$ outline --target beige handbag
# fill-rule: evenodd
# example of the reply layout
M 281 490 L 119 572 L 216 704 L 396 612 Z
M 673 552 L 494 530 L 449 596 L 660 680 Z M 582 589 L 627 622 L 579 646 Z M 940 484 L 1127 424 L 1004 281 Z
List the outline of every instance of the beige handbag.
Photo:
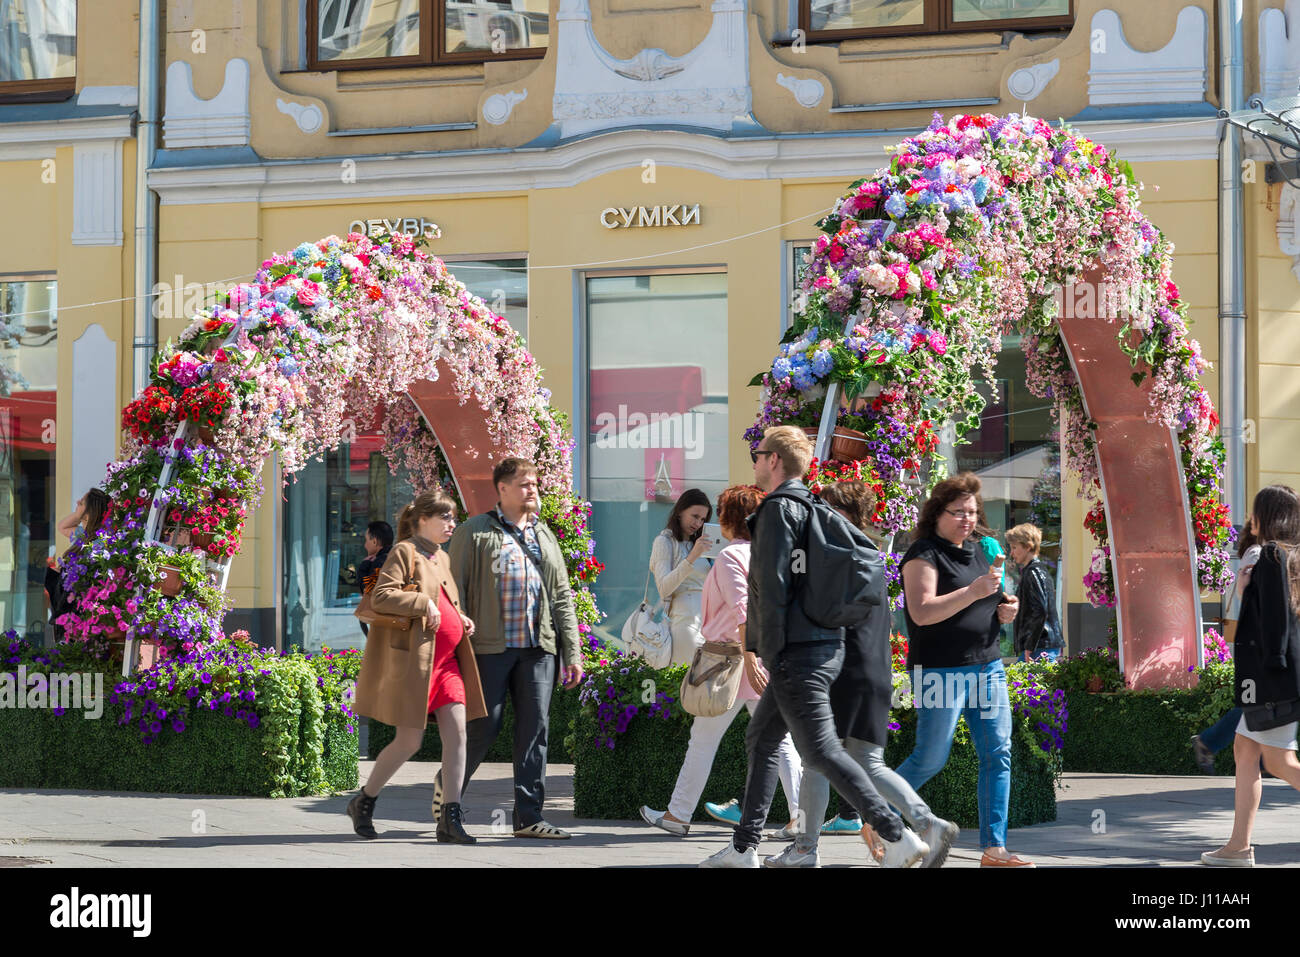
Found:
M 696 650 L 690 667 L 682 683 L 680 691 L 681 706 L 689 713 L 699 717 L 714 717 L 724 714 L 733 707 L 737 699 L 740 683 L 744 679 L 743 652 L 740 644 L 731 642 L 706 642 Z

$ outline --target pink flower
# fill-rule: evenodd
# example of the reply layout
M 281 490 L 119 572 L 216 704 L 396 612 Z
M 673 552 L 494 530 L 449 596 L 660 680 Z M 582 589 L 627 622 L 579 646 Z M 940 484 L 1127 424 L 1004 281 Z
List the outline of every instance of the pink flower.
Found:
M 929 335 L 928 340 L 930 347 L 936 354 L 941 355 L 946 353 L 948 344 L 946 336 L 942 332 L 936 331 Z

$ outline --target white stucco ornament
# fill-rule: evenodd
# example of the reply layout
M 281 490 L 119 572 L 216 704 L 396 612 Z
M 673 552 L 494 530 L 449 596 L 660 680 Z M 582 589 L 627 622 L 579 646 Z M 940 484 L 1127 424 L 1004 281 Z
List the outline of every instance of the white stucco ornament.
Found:
M 624 61 L 611 56 L 599 43 L 592 28 L 589 0 L 561 0 L 556 18 L 558 57 L 552 112 L 562 138 L 626 126 L 668 125 L 728 131 L 752 109 L 752 93 L 749 81 L 746 0 L 714 0 L 710 8 L 714 20 L 702 43 L 680 57 L 672 57 L 659 48 L 646 48 Z
M 512 90 L 502 94 L 493 94 L 486 99 L 483 106 L 483 114 L 486 121 L 493 125 L 501 125 L 508 119 L 515 106 L 527 98 L 527 89 L 517 92 Z
M 227 61 L 221 90 L 210 99 L 200 99 L 194 90 L 191 64 L 182 60 L 173 61 L 166 70 L 166 112 L 163 119 L 164 143 L 167 149 L 248 145 L 251 125 L 249 105 L 250 66 L 247 60 L 235 58 Z
M 1060 63 L 1059 57 L 1048 62 L 1037 64 L 1014 71 L 1008 78 L 1007 88 L 1013 97 L 1022 102 L 1029 102 L 1038 97 L 1048 84 L 1059 73 Z
M 317 132 L 322 126 L 324 122 L 324 116 L 322 111 L 316 104 L 301 104 L 277 98 L 277 107 L 279 111 L 292 117 L 298 127 L 303 133 L 310 134 Z
M 792 93 L 799 104 L 806 108 L 815 107 L 822 99 L 825 93 L 825 87 L 820 81 L 810 78 L 799 78 L 778 73 L 776 80 L 778 84 Z
M 1167 45 L 1153 52 L 1136 51 L 1126 40 L 1119 13 L 1110 9 L 1099 10 L 1093 16 L 1090 26 L 1089 102 L 1093 106 L 1126 105 L 1152 103 L 1198 103 L 1204 100 L 1208 78 L 1207 55 L 1208 20 L 1204 10 L 1195 6 L 1185 6 L 1178 14 L 1174 34 Z M 1136 11 L 1126 4 L 1130 16 L 1139 16 Z
M 1286 0 L 1284 9 L 1269 8 L 1260 12 L 1258 33 L 1259 41 L 1260 89 L 1265 101 L 1281 97 L 1296 96 L 1300 90 L 1300 0 Z

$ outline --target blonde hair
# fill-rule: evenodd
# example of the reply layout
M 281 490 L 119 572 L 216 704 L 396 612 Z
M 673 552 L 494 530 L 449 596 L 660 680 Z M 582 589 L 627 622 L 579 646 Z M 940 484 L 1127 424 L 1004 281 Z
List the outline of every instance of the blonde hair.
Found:
M 449 494 L 441 486 L 419 494 L 412 503 L 404 508 L 398 518 L 397 539 L 402 542 L 415 534 L 420 519 L 435 516 L 456 515 L 456 504 Z
M 804 478 L 813 457 L 813 443 L 802 429 L 787 425 L 771 427 L 764 431 L 764 443 L 767 451 L 776 453 L 780 459 L 787 478 Z
M 1042 531 L 1037 527 L 1028 523 L 1023 523 L 1012 528 L 1004 534 L 1009 544 L 1019 544 L 1028 548 L 1033 556 L 1038 556 L 1042 541 Z

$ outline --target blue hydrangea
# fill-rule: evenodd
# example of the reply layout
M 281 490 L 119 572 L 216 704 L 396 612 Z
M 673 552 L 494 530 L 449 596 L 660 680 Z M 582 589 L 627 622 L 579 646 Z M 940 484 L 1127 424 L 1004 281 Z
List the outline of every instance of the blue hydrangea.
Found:
M 982 203 L 987 196 L 991 184 L 988 178 L 983 175 L 979 175 L 971 184 L 971 193 L 976 203 Z
M 833 359 L 829 350 L 824 348 L 818 350 L 814 355 L 811 362 L 811 369 L 814 375 L 819 378 L 823 378 L 830 372 L 833 367 Z
M 295 259 L 301 261 L 309 261 L 313 259 L 317 252 L 315 245 L 311 243 L 304 242 L 294 249 L 293 255 Z
M 885 212 L 894 217 L 900 217 L 906 214 L 907 206 L 906 201 L 900 193 L 895 192 L 885 201 L 884 208 Z
M 292 376 L 297 374 L 300 370 L 300 366 L 297 360 L 291 357 L 286 357 L 279 360 L 279 371 L 286 376 Z
M 817 383 L 808 366 L 804 366 L 795 370 L 792 376 L 792 382 L 795 388 L 802 391 L 812 388 Z
M 773 364 L 772 373 L 774 379 L 781 380 L 788 378 L 791 373 L 791 363 L 787 358 L 781 357 L 776 359 Z

